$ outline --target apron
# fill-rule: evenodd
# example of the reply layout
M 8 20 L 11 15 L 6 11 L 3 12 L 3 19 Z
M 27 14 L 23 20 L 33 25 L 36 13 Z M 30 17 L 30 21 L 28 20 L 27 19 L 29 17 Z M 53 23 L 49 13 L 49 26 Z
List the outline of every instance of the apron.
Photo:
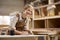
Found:
M 26 22 L 26 18 L 23 18 L 21 12 L 18 18 L 18 22 L 17 20 L 15 27 L 16 27 L 16 30 L 20 31 L 24 31 L 26 24 L 25 20 Z
M 16 30 L 21 31 L 25 31 L 25 27 L 26 23 L 25 20 L 26 22 L 26 18 L 22 18 L 21 12 L 20 14 L 17 21 L 15 25 L 16 29 Z M 7 34 L 11 35 L 15 35 L 14 29 L 12 29 L 8 31 L 9 33 Z
M 18 20 L 15 26 L 16 28 L 16 30 L 21 31 L 25 31 L 29 33 L 26 35 L 31 34 L 32 34 L 30 31 L 25 29 L 26 23 L 26 18 L 23 18 L 21 14 L 21 12 L 18 18 Z

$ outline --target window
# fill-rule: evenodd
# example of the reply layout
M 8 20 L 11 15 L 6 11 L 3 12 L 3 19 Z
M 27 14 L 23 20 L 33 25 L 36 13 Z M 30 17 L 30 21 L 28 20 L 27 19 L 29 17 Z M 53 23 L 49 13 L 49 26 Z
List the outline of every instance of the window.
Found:
M 0 16 L 0 25 L 10 25 L 10 16 Z

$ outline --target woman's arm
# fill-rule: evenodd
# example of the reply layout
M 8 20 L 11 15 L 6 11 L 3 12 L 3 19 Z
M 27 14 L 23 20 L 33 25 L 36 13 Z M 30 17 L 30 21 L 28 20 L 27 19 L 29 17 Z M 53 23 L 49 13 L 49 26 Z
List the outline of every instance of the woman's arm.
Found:
M 15 35 L 21 35 L 23 33 L 21 31 L 15 30 L 13 31 L 15 31 Z
M 28 31 L 21 31 L 15 30 L 15 35 L 24 35 L 29 34 Z

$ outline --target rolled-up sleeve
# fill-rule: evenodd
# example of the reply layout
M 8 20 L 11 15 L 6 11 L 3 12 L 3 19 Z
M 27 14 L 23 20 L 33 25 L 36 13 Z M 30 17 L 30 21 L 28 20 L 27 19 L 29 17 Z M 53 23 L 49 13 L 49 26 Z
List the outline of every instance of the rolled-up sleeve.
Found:
M 10 28 L 16 29 L 15 26 L 16 23 L 18 19 L 16 16 L 16 15 L 18 12 L 17 10 L 16 12 L 10 13 Z
M 16 21 L 17 23 L 17 18 L 15 16 L 11 16 L 10 21 L 10 28 L 16 29 L 15 27 Z

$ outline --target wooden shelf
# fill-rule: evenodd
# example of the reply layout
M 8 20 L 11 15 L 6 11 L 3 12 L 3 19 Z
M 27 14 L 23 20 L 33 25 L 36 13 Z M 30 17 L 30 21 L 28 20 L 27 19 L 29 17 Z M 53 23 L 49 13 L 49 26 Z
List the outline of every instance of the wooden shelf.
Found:
M 51 34 L 52 35 L 57 33 L 57 35 L 60 31 L 60 7 L 59 9 L 60 5 L 56 6 L 58 5 L 53 5 L 57 7 L 55 8 L 51 6 L 52 8 L 50 10 L 50 7 L 42 8 L 36 10 L 34 9 L 31 17 L 32 19 L 31 24 L 33 25 L 31 26 L 32 28 L 31 32 L 32 30 L 34 34 L 38 34 L 39 35 L 38 33 L 43 34 L 49 34 L 50 35 Z M 50 4 L 54 3 L 55 0 L 51 1 L 53 0 L 48 0 L 48 4 Z M 48 10 L 46 9 L 49 8 Z
M 48 35 L 52 34 L 57 34 L 57 31 L 53 31 L 46 29 L 31 29 L 32 32 L 36 34 L 45 34 L 46 35 L 47 34 Z M 54 32 L 55 33 L 53 33 L 53 32 Z
M 45 28 L 45 21 L 43 20 L 35 20 L 34 23 L 34 28 Z
M 47 16 L 49 17 L 44 17 L 38 18 L 34 18 L 34 20 L 42 20 L 51 19 L 60 18 L 60 16 Z
M 60 18 L 55 18 L 57 19 L 48 19 L 48 28 L 60 28 Z

